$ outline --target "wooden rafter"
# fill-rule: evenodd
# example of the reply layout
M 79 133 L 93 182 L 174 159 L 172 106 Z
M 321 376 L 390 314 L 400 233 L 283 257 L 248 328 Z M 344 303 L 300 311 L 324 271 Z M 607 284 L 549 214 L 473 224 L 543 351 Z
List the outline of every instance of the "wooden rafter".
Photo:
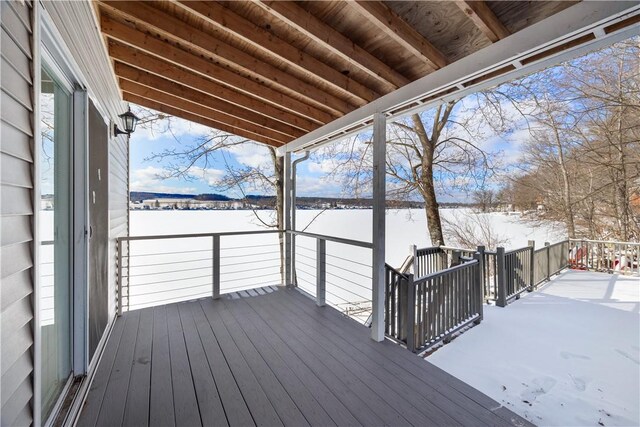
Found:
M 337 31 L 293 2 L 285 1 L 257 1 L 256 3 L 268 12 L 276 16 L 281 20 L 321 45 L 329 51 L 340 56 L 344 60 L 379 80 L 381 84 L 385 86 L 385 90 L 390 91 L 409 83 L 408 79 Z
M 495 42 L 509 36 L 510 34 L 509 30 L 505 27 L 485 2 L 480 0 L 456 0 L 456 3 L 469 17 L 480 30 L 484 34 L 493 42 Z
M 103 7 L 108 9 L 111 13 L 118 14 L 131 21 L 139 28 L 145 28 L 158 33 L 172 41 L 186 47 L 190 50 L 212 58 L 218 62 L 224 64 L 238 72 L 252 76 L 256 79 L 266 82 L 282 91 L 297 95 L 318 108 L 337 116 L 353 110 L 355 106 L 342 99 L 322 91 L 312 84 L 305 82 L 274 66 L 265 62 L 210 35 L 165 12 L 143 2 L 110 1 L 100 3 Z
M 199 104 L 161 91 L 127 79 L 120 78 L 119 81 L 122 91 L 133 94 L 168 105 L 181 111 L 184 111 L 223 124 L 237 128 L 242 128 L 257 135 L 262 135 L 271 141 L 282 142 L 292 139 L 291 138 L 270 130 L 266 130 L 258 126 L 248 124 L 242 120 L 228 114 L 222 113 L 218 111 L 212 110 Z
M 379 1 L 350 0 L 349 4 L 386 35 L 394 40 L 403 47 L 422 60 L 433 70 L 441 68 L 447 65 L 448 61 L 444 54 L 441 52 L 418 32 L 386 5 Z
M 363 105 L 381 95 L 377 92 L 367 87 L 321 61 L 288 43 L 261 27 L 249 21 L 217 2 L 189 1 L 180 0 L 178 4 L 190 12 L 195 14 L 221 30 L 250 44 L 255 48 L 259 49 L 271 56 L 304 73 L 341 92 L 343 97 L 358 105 Z
M 274 122 L 256 114 L 252 116 L 244 114 L 244 111 L 238 111 L 232 104 L 221 101 L 221 100 L 174 82 L 122 63 L 116 61 L 115 66 L 115 72 L 118 77 L 138 83 L 158 91 L 180 98 L 187 99 L 191 102 L 195 103 L 229 117 L 235 120 L 239 123 L 244 123 L 248 126 L 252 126 L 256 129 L 262 128 L 263 129 L 276 132 L 272 126 Z M 277 130 L 277 133 L 282 134 L 285 139 L 291 136 Z
M 270 139 L 261 134 L 248 131 L 244 128 L 236 127 L 208 118 L 203 117 L 174 107 L 165 103 L 146 98 L 142 96 L 125 91 L 123 91 L 123 99 L 127 101 L 173 116 L 182 118 L 186 120 L 236 135 L 245 138 L 258 142 L 273 146 L 282 146 L 281 142 Z
M 223 105 L 234 104 L 233 111 L 237 111 L 243 116 L 254 116 L 259 113 L 263 118 L 274 121 L 270 126 L 275 129 L 291 136 L 317 128 L 317 124 L 276 108 L 270 105 L 228 88 L 185 69 L 179 68 L 172 64 L 127 46 L 112 42 L 109 46 L 110 57 L 118 61 L 141 69 L 212 96 L 221 100 Z
M 335 117 L 325 112 L 317 109 L 296 99 L 290 97 L 248 78 L 244 77 L 201 57 L 168 44 L 163 41 L 115 20 L 103 13 L 101 17 L 101 25 L 103 33 L 109 38 L 178 66 L 188 64 L 190 71 L 218 82 L 254 98 L 271 106 L 275 106 L 285 111 L 296 114 L 317 124 L 323 124 L 330 121 Z

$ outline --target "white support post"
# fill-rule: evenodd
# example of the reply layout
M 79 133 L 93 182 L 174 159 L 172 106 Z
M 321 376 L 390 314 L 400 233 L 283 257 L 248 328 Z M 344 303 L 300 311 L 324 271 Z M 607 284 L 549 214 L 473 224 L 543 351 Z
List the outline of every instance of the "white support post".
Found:
M 372 256 L 372 313 L 371 338 L 378 342 L 384 341 L 384 312 L 385 296 L 384 292 L 385 286 L 384 280 L 385 256 L 385 208 L 386 186 L 386 118 L 382 113 L 374 113 L 373 134 L 373 218 L 372 241 L 373 245 Z
M 213 299 L 220 299 L 220 234 L 212 235 L 212 295 Z
M 316 304 L 321 307 L 325 306 L 326 302 L 326 241 L 318 237 L 316 247 Z
M 281 231 L 284 233 L 285 249 L 284 269 L 285 271 L 283 286 L 290 286 L 292 283 L 292 272 L 293 268 L 292 261 L 292 251 L 296 249 L 292 247 L 293 240 L 291 234 L 286 231 L 291 230 L 291 210 L 295 208 L 292 204 L 292 173 L 291 152 L 284 153 L 284 202 L 284 230 Z

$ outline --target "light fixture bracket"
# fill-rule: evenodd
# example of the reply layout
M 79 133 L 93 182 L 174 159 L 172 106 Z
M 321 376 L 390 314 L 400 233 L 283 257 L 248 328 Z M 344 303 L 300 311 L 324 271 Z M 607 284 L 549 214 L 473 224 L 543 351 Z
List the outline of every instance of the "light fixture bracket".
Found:
M 135 131 L 136 126 L 139 119 L 136 115 L 132 113 L 129 107 L 128 111 L 118 116 L 120 118 L 124 121 L 124 130 L 120 130 L 117 124 L 114 124 L 114 136 L 123 135 L 129 135 Z

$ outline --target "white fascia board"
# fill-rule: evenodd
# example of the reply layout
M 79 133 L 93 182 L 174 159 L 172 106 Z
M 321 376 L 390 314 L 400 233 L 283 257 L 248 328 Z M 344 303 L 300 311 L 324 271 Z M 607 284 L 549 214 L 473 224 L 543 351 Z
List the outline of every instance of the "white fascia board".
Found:
M 318 147 L 334 140 L 341 139 L 363 130 L 366 122 L 370 122 L 373 114 L 381 112 L 390 117 L 399 116 L 426 109 L 443 102 L 447 98 L 458 98 L 494 85 L 514 79 L 561 62 L 589 51 L 640 33 L 640 24 L 635 24 L 621 31 L 605 35 L 601 28 L 640 13 L 640 1 L 583 1 L 470 55 L 375 100 L 368 104 L 311 132 L 277 149 L 277 154 L 281 156 L 286 152 L 296 152 Z M 420 100 L 454 87 L 463 87 L 462 83 L 509 65 L 518 64 L 514 70 L 451 94 L 433 99 L 410 110 L 406 109 L 395 115 L 390 113 Z M 534 54 L 589 33 L 596 33 L 596 39 L 575 48 L 566 50 L 522 67 L 519 61 Z

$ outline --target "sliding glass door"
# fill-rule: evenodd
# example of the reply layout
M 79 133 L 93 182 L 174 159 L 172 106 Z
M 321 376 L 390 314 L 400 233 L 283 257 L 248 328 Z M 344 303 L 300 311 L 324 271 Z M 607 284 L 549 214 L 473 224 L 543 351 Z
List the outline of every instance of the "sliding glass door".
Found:
M 72 205 L 72 94 L 47 66 L 41 69 L 41 87 L 40 100 L 41 116 L 40 127 L 41 135 L 40 154 L 40 238 L 41 242 L 40 259 L 40 310 L 42 421 L 47 420 L 72 374 L 72 253 L 73 247 L 72 230 L 73 226 Z

